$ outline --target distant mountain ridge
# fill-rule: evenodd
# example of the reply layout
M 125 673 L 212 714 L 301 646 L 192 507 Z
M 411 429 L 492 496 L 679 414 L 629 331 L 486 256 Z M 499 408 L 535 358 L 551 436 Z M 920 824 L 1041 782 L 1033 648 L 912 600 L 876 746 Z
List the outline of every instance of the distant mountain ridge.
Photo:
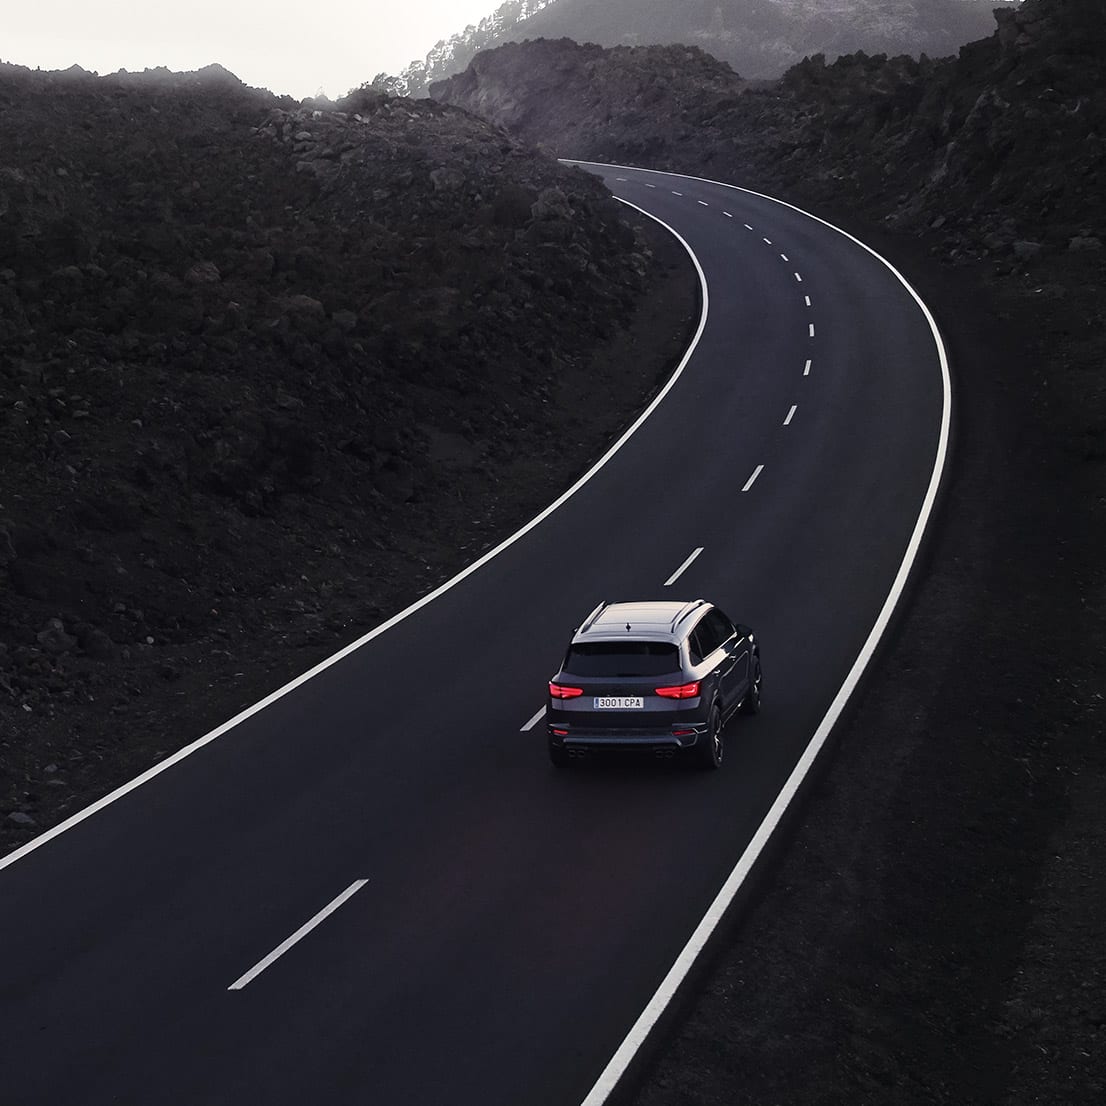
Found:
M 987 35 L 993 26 L 991 11 L 1011 0 L 683 0 L 679 3 L 658 3 L 654 0 L 508 0 L 482 21 L 439 42 L 425 59 L 412 62 L 397 76 L 379 74 L 372 84 L 396 95 L 425 96 L 430 84 L 464 70 L 478 52 L 506 43 L 530 39 L 568 37 L 580 43 L 594 42 L 602 46 L 668 44 L 696 45 L 729 65 L 744 78 L 775 78 L 804 57 L 822 53 L 831 59 L 863 49 L 865 53 L 939 57 L 955 54 L 961 45 Z

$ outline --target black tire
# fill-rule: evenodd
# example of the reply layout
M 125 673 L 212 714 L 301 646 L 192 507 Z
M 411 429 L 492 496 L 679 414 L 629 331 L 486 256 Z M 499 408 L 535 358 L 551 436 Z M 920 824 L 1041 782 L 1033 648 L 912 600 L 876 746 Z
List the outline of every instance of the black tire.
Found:
M 549 745 L 549 758 L 554 767 L 560 769 L 568 767 L 570 763 L 570 758 L 567 752 L 563 747 L 559 747 L 550 742 Z
M 762 674 L 759 659 L 755 663 L 753 679 L 750 688 L 741 704 L 741 713 L 747 715 L 754 715 L 760 713 L 762 704 Z
M 711 709 L 708 724 L 708 730 L 703 739 L 696 747 L 696 751 L 700 767 L 706 770 L 716 770 L 720 768 L 723 761 L 722 718 L 720 709 L 716 703 Z

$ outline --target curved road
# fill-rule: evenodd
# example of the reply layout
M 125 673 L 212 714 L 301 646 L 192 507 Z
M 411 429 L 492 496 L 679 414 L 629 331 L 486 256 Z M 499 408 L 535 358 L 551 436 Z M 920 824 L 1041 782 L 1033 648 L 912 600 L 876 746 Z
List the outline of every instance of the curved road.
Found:
M 0 1068 L 4 1102 L 31 1104 L 441 1103 L 506 1106 L 600 1102 L 619 1065 L 600 1076 L 650 1002 L 817 734 L 824 736 L 916 538 L 948 430 L 947 383 L 927 316 L 887 266 L 848 237 L 788 206 L 708 182 L 632 170 L 598 168 L 615 193 L 676 227 L 700 261 L 710 307 L 697 349 L 656 409 L 596 474 L 546 519 L 432 600 L 77 824 L 0 861 Z M 712 775 L 670 767 L 557 773 L 547 762 L 538 708 L 572 627 L 601 599 L 707 596 L 760 633 L 765 666 L 765 713 L 729 725 L 725 768 Z M 702 550 L 674 585 L 663 586 L 697 548 Z

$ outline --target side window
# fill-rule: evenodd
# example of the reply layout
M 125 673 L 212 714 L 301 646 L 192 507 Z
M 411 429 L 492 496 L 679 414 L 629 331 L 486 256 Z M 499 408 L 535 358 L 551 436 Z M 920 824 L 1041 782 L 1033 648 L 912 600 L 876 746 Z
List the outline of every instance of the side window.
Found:
M 702 657 L 706 658 L 720 646 L 722 642 L 717 632 L 717 628 L 713 626 L 709 615 L 700 621 L 694 632 L 693 636 L 697 637 Z
M 736 630 L 734 626 L 721 610 L 714 608 L 706 617 L 705 621 L 710 624 L 718 639 L 718 644 L 722 644 L 736 634 Z
M 700 650 L 700 657 L 704 659 L 720 647 L 736 633 L 735 628 L 726 616 L 718 609 L 712 609 L 699 623 L 695 629 L 692 636 L 696 639 Z
M 705 655 L 701 647 L 699 639 L 699 632 L 697 628 L 690 636 L 688 641 L 689 657 L 692 665 L 697 665 L 703 661 Z

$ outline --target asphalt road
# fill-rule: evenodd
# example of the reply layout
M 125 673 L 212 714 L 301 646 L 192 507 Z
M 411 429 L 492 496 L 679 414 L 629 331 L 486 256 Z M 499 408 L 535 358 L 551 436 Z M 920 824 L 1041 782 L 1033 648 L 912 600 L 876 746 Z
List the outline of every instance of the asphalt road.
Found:
M 611 189 L 677 227 L 700 261 L 709 289 L 709 314 L 696 353 L 656 410 L 598 473 L 544 521 L 438 598 L 172 767 L 0 871 L 0 1101 L 14 1105 L 383 1103 L 563 1106 L 583 1101 L 714 899 L 841 689 L 877 621 L 917 525 L 939 450 L 944 394 L 936 344 L 924 314 L 886 265 L 836 231 L 770 200 L 688 179 L 609 169 Z M 572 629 L 597 601 L 707 596 L 761 635 L 765 677 L 765 712 L 729 724 L 725 767 L 713 775 L 669 765 L 558 772 L 548 764 L 542 723 L 526 733 Z M 275 961 L 264 960 L 346 891 L 348 897 Z M 704 550 L 672 587 L 662 586 L 698 547 Z

